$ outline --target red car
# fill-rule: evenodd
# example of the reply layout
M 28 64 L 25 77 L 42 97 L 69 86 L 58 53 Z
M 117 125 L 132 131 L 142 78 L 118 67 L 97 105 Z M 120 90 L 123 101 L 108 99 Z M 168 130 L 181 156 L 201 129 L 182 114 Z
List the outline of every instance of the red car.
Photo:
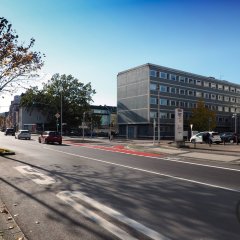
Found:
M 46 131 L 44 132 L 40 135 L 38 139 L 39 143 L 47 143 L 45 144 L 51 143 L 55 143 L 55 142 L 59 144 L 62 144 L 62 137 L 59 132 L 53 131 Z

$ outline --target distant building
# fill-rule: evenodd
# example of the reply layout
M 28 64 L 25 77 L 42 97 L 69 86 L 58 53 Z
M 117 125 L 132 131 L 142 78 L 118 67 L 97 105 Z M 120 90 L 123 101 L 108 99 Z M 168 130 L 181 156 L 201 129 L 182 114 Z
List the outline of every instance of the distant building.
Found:
M 18 129 L 27 129 L 31 131 L 32 132 L 40 132 L 45 130 L 45 125 L 47 122 L 47 117 L 40 112 L 37 108 L 35 108 L 31 111 L 27 111 L 25 107 L 19 107 L 18 116 L 18 126 L 17 124 Z
M 96 115 L 101 117 L 101 121 L 100 126 L 96 127 L 95 125 L 94 129 L 93 129 L 96 134 L 101 135 L 108 135 L 109 133 L 109 131 L 111 131 L 115 133 L 118 131 L 117 122 L 117 108 L 113 106 L 101 105 L 91 105 L 90 107 L 93 115 Z
M 192 109 L 196 108 L 196 104 L 198 100 L 203 98 L 205 102 L 205 107 L 217 112 L 217 126 L 216 130 L 220 132 L 227 131 L 234 131 L 236 125 L 239 133 L 239 117 L 235 120 L 233 117 L 240 111 L 240 85 L 225 81 L 216 79 L 212 77 L 207 77 L 183 71 L 148 63 L 119 73 L 117 77 L 117 102 L 118 116 L 119 134 L 128 138 L 152 138 L 155 130 L 156 136 L 158 127 L 153 128 L 154 122 L 160 125 L 160 138 L 173 138 L 174 134 L 174 112 L 175 108 L 182 108 L 184 111 L 184 130 L 188 131 L 190 127 L 188 121 L 191 115 Z
M 33 132 L 40 132 L 46 130 L 49 125 L 46 113 L 45 116 L 37 107 L 30 110 L 32 111 L 27 111 L 25 107 L 19 107 L 20 101 L 20 96 L 15 96 L 9 108 L 9 112 L 5 119 L 6 127 L 13 127 L 17 130 L 22 129 L 27 129 Z M 97 134 L 108 135 L 110 130 L 117 133 L 117 117 L 116 115 L 117 111 L 116 107 L 104 105 L 105 106 L 90 105 L 91 111 L 83 113 L 86 115 L 96 115 L 101 117 L 100 125 L 95 126 L 89 122 L 86 127 L 86 133 L 94 132 Z M 89 116 L 88 119 L 92 119 Z M 67 125 L 67 123 L 63 123 L 66 125 Z

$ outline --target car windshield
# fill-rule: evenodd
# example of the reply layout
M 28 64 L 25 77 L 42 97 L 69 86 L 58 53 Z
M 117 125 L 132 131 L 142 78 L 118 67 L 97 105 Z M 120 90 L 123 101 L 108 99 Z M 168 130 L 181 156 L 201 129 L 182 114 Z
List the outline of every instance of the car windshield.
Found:
M 61 135 L 57 132 L 49 132 L 49 136 L 58 136 Z
M 20 130 L 21 133 L 29 133 L 29 131 L 27 130 Z

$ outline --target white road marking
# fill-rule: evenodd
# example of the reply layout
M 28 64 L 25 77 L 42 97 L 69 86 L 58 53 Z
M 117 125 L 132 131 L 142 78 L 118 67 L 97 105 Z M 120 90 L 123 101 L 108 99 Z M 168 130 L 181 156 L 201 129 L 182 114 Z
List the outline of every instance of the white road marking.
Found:
M 212 165 L 197 163 L 180 160 L 182 158 L 176 157 L 164 157 L 148 156 L 131 153 L 127 153 L 115 151 L 103 149 L 98 149 L 96 150 L 100 150 L 104 151 L 120 153 L 130 155 L 145 157 L 149 158 L 158 159 L 165 161 L 177 162 L 178 163 L 186 164 L 200 166 L 213 168 L 226 170 L 240 172 L 240 169 L 224 167 Z M 71 146 L 76 146 L 85 148 L 89 148 L 90 147 L 77 145 L 73 145 Z M 184 154 L 180 154 L 177 156 L 181 156 L 184 157 Z M 208 159 L 207 154 L 206 155 L 204 159 Z M 217 155 L 215 154 L 208 154 L 211 155 Z M 192 158 L 197 158 L 193 156 Z M 233 159 L 231 160 L 235 160 L 237 159 Z M 48 148 L 47 148 L 45 149 L 50 149 Z M 218 153 L 217 157 L 219 155 Z M 222 156 L 221 154 L 220 156 Z
M 93 199 L 88 197 L 82 193 L 78 191 L 65 191 L 58 193 L 57 196 L 59 198 L 70 205 L 76 210 L 82 214 L 86 217 L 90 218 L 94 218 L 99 224 L 101 226 L 115 235 L 124 240 L 127 239 L 136 239 L 132 237 L 127 237 L 126 232 L 120 229 L 108 222 L 104 219 L 93 212 L 87 209 L 73 200 L 73 198 L 76 198 L 88 203 L 89 204 L 95 208 L 99 210 L 125 224 L 131 227 L 145 235 L 150 238 L 156 240 L 167 240 L 168 238 L 149 228 L 148 228 L 132 219 L 128 218 L 119 212 L 104 205 L 98 202 Z
M 152 174 L 156 175 L 163 176 L 179 180 L 193 183 L 210 187 L 217 188 L 225 190 L 239 193 L 240 191 L 240 189 L 237 189 L 229 188 L 217 185 L 211 184 L 206 183 L 189 179 L 178 177 L 172 175 L 166 174 L 161 173 L 147 170 L 139 168 L 129 166 L 115 163 L 110 162 L 103 160 L 92 158 L 75 154 L 62 151 L 54 149 L 48 148 L 44 148 L 46 149 L 57 152 L 62 153 L 68 155 L 86 159 L 103 163 L 107 164 L 121 167 L 129 169 L 135 170 Z
M 123 240 L 127 239 L 132 240 L 138 240 L 127 233 L 109 222 L 103 218 L 91 211 L 86 208 L 80 204 L 79 204 L 76 202 L 70 197 L 65 195 L 60 192 L 60 193 L 56 195 L 59 198 L 68 204 L 72 207 L 78 212 L 80 213 L 87 218 L 88 218 L 99 224 L 102 227 L 113 234 L 119 238 Z
M 33 179 L 31 177 L 31 180 L 38 184 L 43 185 L 49 185 L 55 183 L 56 181 L 52 178 L 48 176 L 43 174 L 35 169 L 29 166 L 19 166 L 14 168 L 24 175 L 28 175 L 32 176 L 30 175 L 36 176 L 36 175 L 40 177 L 41 178 L 37 178 Z

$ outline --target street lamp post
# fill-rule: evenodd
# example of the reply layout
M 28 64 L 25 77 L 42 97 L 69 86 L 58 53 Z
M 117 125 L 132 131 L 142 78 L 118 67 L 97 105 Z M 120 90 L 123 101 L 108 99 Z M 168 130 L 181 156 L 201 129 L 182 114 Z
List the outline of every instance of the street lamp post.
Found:
M 158 89 L 158 124 L 157 122 L 158 126 L 158 144 L 160 144 L 160 89 Z
M 82 131 L 83 135 L 82 133 L 83 140 L 84 142 L 84 136 L 85 132 L 84 134 L 85 120 L 85 116 L 86 112 L 84 112 L 83 115 L 82 127 Z
M 61 100 L 60 113 L 60 119 L 61 129 L 60 127 L 61 131 L 61 137 L 62 135 L 62 125 L 63 121 L 62 114 L 63 113 L 62 106 L 62 88 L 61 91 L 61 98 L 60 102 Z
M 235 126 L 235 133 L 237 133 L 237 113 L 235 113 L 231 116 L 234 118 Z
M 112 140 L 111 127 L 111 112 L 107 106 L 105 105 L 103 106 L 107 109 L 109 118 L 109 131 L 108 136 L 109 134 L 109 140 L 111 141 Z
M 191 138 L 193 135 L 193 130 L 192 132 L 193 124 L 190 124 L 191 132 Z

